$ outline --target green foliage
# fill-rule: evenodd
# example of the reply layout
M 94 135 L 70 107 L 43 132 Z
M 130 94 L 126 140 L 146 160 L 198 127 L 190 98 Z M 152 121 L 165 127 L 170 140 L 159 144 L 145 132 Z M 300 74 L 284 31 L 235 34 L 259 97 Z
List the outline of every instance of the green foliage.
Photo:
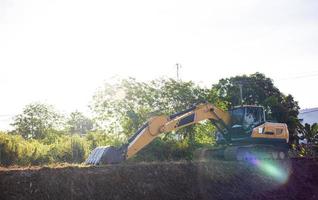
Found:
M 208 122 L 204 122 L 196 125 L 194 130 L 196 134 L 195 135 L 195 144 L 198 146 L 210 146 L 215 144 L 216 143 L 215 139 L 215 135 L 216 129 L 212 124 Z
M 9 135 L 5 133 L 0 133 L 0 164 L 5 165 L 20 164 L 18 165 L 36 164 L 43 163 L 48 161 L 44 156 L 48 150 L 48 146 L 46 146 L 42 144 L 35 140 L 31 140 L 27 141 L 24 139 L 19 135 Z
M 122 142 L 106 135 L 106 134 L 96 132 L 92 132 L 81 138 L 79 135 L 59 135 L 55 133 L 49 133 L 47 136 L 51 137 L 42 139 L 44 140 L 25 139 L 19 135 L 10 135 L 6 133 L 0 133 L 0 165 L 40 165 L 54 163 L 60 163 L 64 162 L 71 163 L 82 163 L 87 157 L 91 150 L 97 146 L 104 146 L 111 145 L 115 146 Z
M 62 162 L 79 163 L 83 162 L 85 159 L 89 149 L 88 150 L 87 144 L 86 144 L 84 139 L 79 137 L 80 136 L 73 136 L 71 137 L 67 136 L 63 136 L 59 138 L 57 142 L 51 145 L 50 149 L 47 154 L 50 159 L 55 162 Z
M 227 102 L 232 106 L 240 105 L 240 93 L 239 84 L 243 85 L 243 104 L 258 104 L 263 105 L 267 98 L 272 96 L 276 97 L 281 98 L 281 94 L 279 90 L 274 85 L 270 78 L 265 77 L 265 75 L 260 73 L 256 73 L 249 76 L 245 75 L 241 76 L 237 76 L 220 80 L 218 84 L 214 85 L 218 92 L 221 99 Z
M 93 121 L 82 114 L 81 112 L 75 111 L 76 112 L 72 112 L 67 120 L 66 124 L 67 132 L 71 133 L 72 134 L 82 134 L 82 135 L 87 133 L 93 129 Z
M 22 135 L 26 139 L 43 139 L 47 133 L 51 130 L 56 129 L 60 125 L 61 121 L 61 116 L 54 110 L 52 106 L 44 104 L 38 103 L 33 103 L 26 106 L 23 110 L 22 114 L 15 115 L 14 123 L 11 125 L 16 129 L 11 133 L 16 133 Z
M 304 138 L 306 138 L 308 142 L 309 143 L 314 144 L 318 144 L 318 124 L 316 123 L 315 123 L 311 125 L 306 123 L 304 126 L 304 130 L 303 132 Z
M 85 136 L 89 149 L 93 149 L 99 146 L 105 146 L 110 145 L 117 146 L 123 143 L 123 139 L 116 136 L 119 136 L 117 135 L 108 134 L 101 132 L 90 132 Z
M 59 138 L 65 134 L 65 132 L 56 130 L 50 130 L 50 131 L 46 133 L 45 138 L 44 138 L 40 140 L 39 141 L 47 145 L 52 144 L 57 142 Z
M 192 156 L 192 151 L 187 142 L 185 141 L 165 140 L 160 138 L 156 138 L 154 141 L 144 148 L 131 160 L 132 162 L 137 161 L 160 161 L 185 160 L 191 160 Z

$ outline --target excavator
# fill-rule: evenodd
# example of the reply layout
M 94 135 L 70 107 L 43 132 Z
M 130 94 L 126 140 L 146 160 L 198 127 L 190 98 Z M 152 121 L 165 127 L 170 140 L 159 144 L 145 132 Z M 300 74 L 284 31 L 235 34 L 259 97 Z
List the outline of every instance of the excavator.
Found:
M 184 127 L 199 123 L 206 120 L 210 120 L 213 125 L 217 128 L 216 138 L 217 146 L 202 150 L 199 154 L 204 157 L 213 157 L 228 160 L 237 160 L 239 161 L 251 159 L 286 159 L 288 156 L 288 148 L 289 134 L 287 125 L 283 123 L 266 122 L 264 108 L 260 106 L 250 105 L 242 105 L 227 111 L 225 111 L 208 102 L 204 102 L 193 106 L 185 110 L 169 116 L 162 115 L 151 118 L 136 131 L 128 140 L 128 142 L 119 147 L 109 146 L 96 147 L 91 153 L 84 163 L 93 165 L 108 164 L 113 164 L 120 163 L 132 157 L 157 137 L 162 134 L 177 130 Z

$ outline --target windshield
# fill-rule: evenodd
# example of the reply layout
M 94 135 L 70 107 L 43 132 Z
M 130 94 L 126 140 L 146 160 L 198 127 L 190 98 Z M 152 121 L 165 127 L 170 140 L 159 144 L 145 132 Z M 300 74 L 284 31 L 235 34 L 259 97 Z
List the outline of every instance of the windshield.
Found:
M 244 107 L 240 108 L 237 108 L 230 111 L 232 119 L 232 126 L 239 126 L 237 125 L 243 126 L 247 128 L 255 125 L 260 123 L 265 120 L 264 119 L 262 107 Z
M 263 111 L 261 107 L 246 107 L 246 113 L 244 119 L 244 126 L 247 127 L 251 127 L 264 121 Z
M 244 115 L 244 108 L 238 108 L 230 111 L 232 119 L 232 126 L 238 125 L 242 125 L 244 123 L 242 123 Z

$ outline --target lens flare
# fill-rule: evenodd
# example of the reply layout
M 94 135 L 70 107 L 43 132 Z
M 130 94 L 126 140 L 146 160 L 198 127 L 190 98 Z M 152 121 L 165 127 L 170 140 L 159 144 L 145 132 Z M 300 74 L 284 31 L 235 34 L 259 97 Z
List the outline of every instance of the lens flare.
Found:
M 274 160 L 260 160 L 254 159 L 256 160 L 251 160 L 251 163 L 257 167 L 266 175 L 272 178 L 278 182 L 282 184 L 286 183 L 288 180 L 289 175 L 289 171 L 287 166 L 283 166 L 281 163 L 273 161 Z

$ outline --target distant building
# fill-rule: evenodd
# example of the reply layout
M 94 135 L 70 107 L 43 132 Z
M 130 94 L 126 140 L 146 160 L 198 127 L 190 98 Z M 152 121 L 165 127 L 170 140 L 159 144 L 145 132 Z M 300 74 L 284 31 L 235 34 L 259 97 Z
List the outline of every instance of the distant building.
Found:
M 315 123 L 318 123 L 318 108 L 311 108 L 309 109 L 301 109 L 299 112 L 298 118 L 299 118 L 301 123 L 304 125 L 306 124 L 306 123 L 311 125 Z M 307 144 L 307 139 L 302 139 L 304 140 L 299 140 L 299 143 L 302 144 Z M 301 136 L 301 134 L 298 134 L 298 136 Z
M 318 108 L 312 108 L 308 109 L 301 109 L 299 112 L 299 113 L 298 117 L 303 125 L 307 123 L 308 124 L 312 125 L 314 123 L 318 123 Z

